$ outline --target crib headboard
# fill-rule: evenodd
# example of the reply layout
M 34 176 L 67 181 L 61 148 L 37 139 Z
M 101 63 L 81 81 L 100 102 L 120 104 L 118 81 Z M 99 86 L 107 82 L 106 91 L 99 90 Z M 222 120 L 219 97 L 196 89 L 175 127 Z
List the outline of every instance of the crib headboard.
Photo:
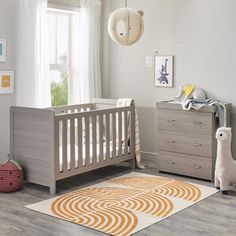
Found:
M 49 181 L 51 173 L 50 165 L 54 151 L 53 149 L 54 135 L 54 115 L 53 111 L 48 109 L 44 109 L 21 107 L 14 107 L 14 106 L 10 108 L 10 158 L 16 160 L 24 169 L 24 174 L 26 179 L 31 182 L 42 184 L 49 187 Z

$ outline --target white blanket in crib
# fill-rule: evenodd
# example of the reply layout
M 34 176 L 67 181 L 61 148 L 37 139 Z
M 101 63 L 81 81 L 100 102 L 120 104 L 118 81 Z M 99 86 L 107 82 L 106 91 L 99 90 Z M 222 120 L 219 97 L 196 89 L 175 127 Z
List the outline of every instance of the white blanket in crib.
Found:
M 143 169 L 144 167 L 144 166 L 141 161 L 141 153 L 140 144 L 139 127 L 139 123 L 138 118 L 137 111 L 135 108 L 135 150 L 136 164 L 138 168 Z M 117 100 L 117 107 L 126 107 L 131 106 L 134 101 L 134 99 L 132 98 L 122 98 Z M 130 128 L 130 124 L 131 124 L 130 120 L 130 116 L 129 119 L 129 130 Z M 124 137 L 121 138 L 124 140 Z M 123 127 L 122 127 L 123 129 L 125 128 Z M 123 125 L 124 127 L 124 122 Z

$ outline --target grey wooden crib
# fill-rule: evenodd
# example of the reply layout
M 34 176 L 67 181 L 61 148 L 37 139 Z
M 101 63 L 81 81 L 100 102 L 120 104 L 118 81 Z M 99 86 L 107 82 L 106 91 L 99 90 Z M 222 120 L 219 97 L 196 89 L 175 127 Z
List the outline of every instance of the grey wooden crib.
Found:
M 49 187 L 52 195 L 56 194 L 56 182 L 63 179 L 93 170 L 125 161 L 129 161 L 133 169 L 135 165 L 135 104 L 128 107 L 116 107 L 116 100 L 104 99 L 94 99 L 93 103 L 53 108 L 42 109 L 19 107 L 11 107 L 10 112 L 10 156 L 22 166 L 25 172 L 25 177 L 27 181 Z

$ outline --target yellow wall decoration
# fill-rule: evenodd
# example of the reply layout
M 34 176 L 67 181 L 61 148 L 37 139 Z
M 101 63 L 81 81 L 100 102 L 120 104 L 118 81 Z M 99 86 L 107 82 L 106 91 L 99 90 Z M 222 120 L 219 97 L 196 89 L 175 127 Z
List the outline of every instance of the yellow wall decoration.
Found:
M 0 71 L 0 94 L 10 94 L 14 93 L 14 72 L 12 71 Z
M 10 83 L 11 77 L 8 75 L 3 75 L 2 78 L 2 88 L 10 88 Z

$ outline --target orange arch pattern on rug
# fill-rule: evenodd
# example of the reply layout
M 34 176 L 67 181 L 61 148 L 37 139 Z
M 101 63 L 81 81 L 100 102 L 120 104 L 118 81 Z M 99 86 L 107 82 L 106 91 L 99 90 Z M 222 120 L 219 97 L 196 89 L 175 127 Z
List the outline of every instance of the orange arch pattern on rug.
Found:
M 130 177 L 123 177 L 111 180 L 108 181 L 108 182 L 127 187 L 131 187 L 137 189 L 145 190 L 147 189 L 156 193 L 179 198 L 186 200 L 195 202 L 201 198 L 201 193 L 200 189 L 193 185 L 182 181 L 160 177 L 147 177 L 139 176 L 141 177 L 132 176 Z
M 195 186 L 188 183 L 171 179 L 160 177 L 131 176 L 113 179 L 107 182 L 116 186 L 116 187 L 87 188 L 70 193 L 57 198 L 51 205 L 51 210 L 53 214 L 63 219 L 103 232 L 110 235 L 123 236 L 131 235 L 135 230 L 138 224 L 138 216 L 134 213 L 137 212 L 155 217 L 165 218 L 173 211 L 174 207 L 173 203 L 170 197 L 174 197 L 181 198 L 187 201 L 195 202 L 201 198 L 201 191 Z

